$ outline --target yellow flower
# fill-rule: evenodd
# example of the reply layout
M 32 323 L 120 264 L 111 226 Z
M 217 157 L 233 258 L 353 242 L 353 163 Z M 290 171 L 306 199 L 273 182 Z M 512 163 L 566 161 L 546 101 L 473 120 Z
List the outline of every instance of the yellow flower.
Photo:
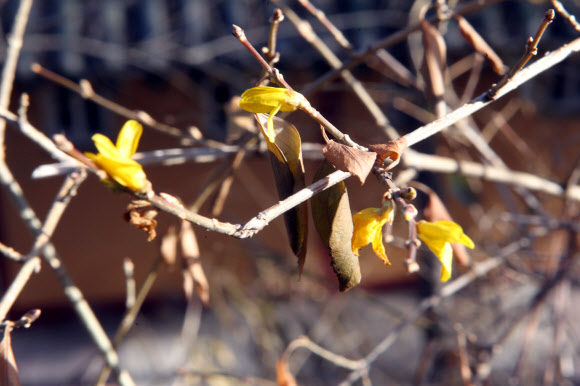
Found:
M 110 139 L 101 134 L 96 134 L 92 137 L 99 154 L 85 153 L 88 158 L 92 160 L 110 176 L 114 181 L 127 188 L 134 191 L 144 191 L 149 189 L 150 183 L 147 179 L 141 165 L 131 158 L 136 151 L 140 137 L 142 133 L 142 126 L 136 121 L 130 120 L 125 123 L 118 136 L 116 146 L 112 143 Z
M 474 249 L 474 243 L 468 236 L 464 234 L 461 226 L 451 221 L 438 221 L 433 223 L 422 220 L 417 223 L 417 230 L 419 239 L 425 243 L 428 247 L 440 260 L 442 264 L 441 281 L 445 282 L 451 277 L 453 252 L 450 243 L 460 243 L 471 249 Z
M 298 108 L 308 106 L 309 104 L 302 94 L 285 88 L 281 88 L 261 86 L 252 88 L 245 91 L 242 95 L 239 104 L 240 108 L 253 113 L 269 113 L 269 118 L 267 123 L 268 133 L 268 140 L 274 143 L 275 134 L 273 126 L 273 118 L 277 112 L 281 110 L 285 112 L 294 111 Z
M 387 221 L 392 224 L 394 214 L 393 209 L 393 204 L 391 200 L 386 200 L 382 208 L 367 208 L 357 213 L 353 216 L 354 230 L 352 240 L 352 251 L 357 256 L 359 255 L 358 250 L 364 246 L 372 242 L 372 247 L 377 256 L 381 258 L 385 264 L 391 264 L 386 255 L 382 239 L 383 239 L 382 228 Z

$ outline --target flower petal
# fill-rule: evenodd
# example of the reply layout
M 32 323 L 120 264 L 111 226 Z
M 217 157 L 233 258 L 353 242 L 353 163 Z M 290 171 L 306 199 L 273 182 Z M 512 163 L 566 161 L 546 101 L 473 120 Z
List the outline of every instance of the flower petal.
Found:
M 421 221 L 417 222 L 417 232 L 418 236 L 427 246 L 441 261 L 443 266 L 441 276 L 441 281 L 445 282 L 451 277 L 453 252 L 450 243 L 458 242 L 470 248 L 474 249 L 474 243 L 468 236 L 463 233 L 463 229 L 457 224 L 453 222 L 444 220 L 432 223 L 425 221 Z
M 113 145 L 110 139 L 101 134 L 95 134 L 92 138 L 98 150 L 98 154 L 88 153 L 84 153 L 88 158 L 92 160 L 109 175 L 109 177 L 121 185 L 133 191 L 143 191 L 150 188 L 150 184 L 141 165 L 130 158 L 135 153 L 142 131 L 141 125 L 135 121 L 128 121 L 122 129 L 117 140 L 117 146 Z
M 126 187 L 134 191 L 143 191 L 147 186 L 147 178 L 140 164 L 133 160 L 119 157 L 108 157 L 102 154 L 98 154 L 96 158 L 92 158 L 102 169 L 106 171 L 108 175 L 121 185 Z
M 279 106 L 281 111 L 294 111 L 299 107 L 309 105 L 308 102 L 300 93 L 284 88 L 261 86 L 246 90 L 242 95 L 239 104 L 240 108 L 253 113 L 269 113 L 274 107 Z
M 268 135 L 268 139 L 271 143 L 275 143 L 276 134 L 274 130 L 273 124 L 273 120 L 276 113 L 280 110 L 281 106 L 280 104 L 270 111 L 269 116 L 267 123 Z
M 96 147 L 100 154 L 110 157 L 115 157 L 119 156 L 118 150 L 109 138 L 99 133 L 92 135 L 92 139 Z
M 382 239 L 383 239 L 382 227 L 387 221 L 392 223 L 393 215 L 393 205 L 391 200 L 384 203 L 382 208 L 367 208 L 355 214 L 353 217 L 354 230 L 351 245 L 353 253 L 357 256 L 359 255 L 358 250 L 367 244 L 372 243 L 373 250 L 384 263 L 390 265 L 390 262 L 386 254 Z
M 451 277 L 452 271 L 452 263 L 453 253 L 452 248 L 449 243 L 445 243 L 440 256 L 438 256 L 442 264 L 441 273 L 441 282 L 446 282 Z
M 143 130 L 142 125 L 138 122 L 134 120 L 130 120 L 125 123 L 118 136 L 116 144 L 117 149 L 119 153 L 122 157 L 129 158 L 133 156 L 137 149 L 140 138 Z
M 383 243 L 383 239 L 382 226 L 380 226 L 377 231 L 373 240 L 372 241 L 372 247 L 376 255 L 383 260 L 384 263 L 388 265 L 392 265 L 391 264 L 386 254 L 385 249 Z

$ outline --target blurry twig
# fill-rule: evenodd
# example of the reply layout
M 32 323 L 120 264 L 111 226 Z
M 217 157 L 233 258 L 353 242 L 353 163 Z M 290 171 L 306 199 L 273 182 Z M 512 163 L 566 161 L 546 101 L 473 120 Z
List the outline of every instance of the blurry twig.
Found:
M 405 40 L 412 33 L 419 31 L 421 25 L 415 24 L 392 34 L 378 42 L 362 53 L 354 56 L 350 59 L 344 62 L 339 68 L 333 69 L 303 90 L 303 94 L 307 95 L 317 90 L 320 86 L 329 82 L 341 75 L 343 71 L 352 69 L 374 55 L 380 50 L 397 44 Z M 474 0 L 455 10 L 453 14 L 461 15 L 472 12 L 505 0 Z M 430 22 L 435 21 L 435 17 L 425 19 Z
M 576 31 L 580 33 L 580 23 L 577 21 L 575 16 L 568 13 L 561 2 L 557 0 L 552 0 L 551 2 L 553 7 L 555 8 L 557 12 L 561 14 L 573 27 Z
M 482 94 L 468 103 L 443 117 L 413 131 L 405 136 L 408 142 L 409 147 L 435 134 L 460 120 L 469 116 L 515 89 L 537 75 L 561 62 L 574 53 L 580 51 L 580 39 L 576 39 L 558 49 L 553 51 L 524 69 L 516 73 L 510 81 L 496 93 L 493 100 L 489 99 L 488 92 Z
M 78 94 L 82 97 L 91 101 L 115 113 L 128 119 L 136 120 L 160 132 L 182 139 L 188 144 L 200 143 L 206 146 L 216 146 L 217 144 L 213 141 L 208 141 L 197 139 L 193 136 L 184 132 L 177 128 L 163 123 L 156 120 L 144 111 L 138 111 L 129 109 L 106 98 L 96 93 L 93 89 L 90 83 L 86 80 L 81 80 L 78 84 L 66 78 L 43 67 L 37 63 L 32 64 L 32 71 L 37 74 Z M 198 133 L 197 128 L 192 128 Z
M 128 257 L 126 257 L 123 262 L 123 269 L 125 277 L 126 289 L 126 308 L 128 309 L 132 308 L 135 303 L 135 297 L 136 287 L 134 273 L 134 264 L 132 260 Z
M 17 13 L 15 17 L 13 29 L 8 40 L 8 48 L 4 65 L 2 72 L 2 80 L 0 86 L 0 109 L 7 110 L 9 107 L 15 75 L 25 32 L 33 0 L 23 0 L 20 3 Z M 4 160 L 5 156 L 4 151 L 5 127 L 6 123 L 4 119 L 0 119 L 0 160 Z
M 403 161 L 404 165 L 420 170 L 425 170 L 442 173 L 457 173 L 466 176 L 479 178 L 483 180 L 492 181 L 536 191 L 550 194 L 556 196 L 564 196 L 577 201 L 580 200 L 580 186 L 572 186 L 567 189 L 563 188 L 561 184 L 545 179 L 533 174 L 515 171 L 501 167 L 497 167 L 469 161 L 463 161 L 441 156 L 424 154 L 408 150 L 403 154 Z
M 6 257 L 10 259 L 15 261 L 20 262 L 24 261 L 24 256 L 17 251 L 1 242 L 0 243 L 0 253 L 4 255 Z
M 530 244 L 530 238 L 524 238 L 520 240 L 512 243 L 502 248 L 495 257 L 490 257 L 486 261 L 476 264 L 468 271 L 443 287 L 440 293 L 426 298 L 412 311 L 405 316 L 401 320 L 381 342 L 363 358 L 358 360 L 349 359 L 329 351 L 312 342 L 308 337 L 301 337 L 291 343 L 287 348 L 284 354 L 284 360 L 298 347 L 302 347 L 338 366 L 353 371 L 340 385 L 350 385 L 365 375 L 373 362 L 390 347 L 398 338 L 401 332 L 427 310 L 440 303 L 442 299 L 452 296 L 477 279 L 503 264 L 505 257 Z
M 159 273 L 159 268 L 163 259 L 161 256 L 157 256 L 150 268 L 145 280 L 140 288 L 135 300 L 131 308 L 127 310 L 115 333 L 112 343 L 112 348 L 116 348 L 121 343 L 123 339 L 133 326 L 141 308 Z M 105 363 L 105 365 L 101 371 L 97 380 L 96 385 L 104 385 L 109 377 L 112 368 L 110 363 Z
M 401 332 L 417 318 L 430 308 L 440 303 L 441 300 L 453 295 L 477 279 L 503 264 L 505 256 L 510 255 L 529 244 L 530 238 L 527 237 L 512 243 L 502 248 L 495 257 L 491 257 L 484 261 L 473 266 L 471 270 L 457 278 L 443 287 L 438 295 L 433 295 L 422 300 L 420 304 L 403 318 L 381 342 L 362 359 L 359 360 L 359 365 L 358 369 L 353 371 L 340 385 L 343 386 L 350 385 L 358 380 L 376 359 L 383 353 L 391 347 L 393 343 L 397 340 Z

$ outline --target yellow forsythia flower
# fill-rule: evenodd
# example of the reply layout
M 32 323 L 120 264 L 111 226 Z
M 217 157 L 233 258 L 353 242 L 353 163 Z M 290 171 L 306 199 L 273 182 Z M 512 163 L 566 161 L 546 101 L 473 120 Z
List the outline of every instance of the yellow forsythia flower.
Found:
M 130 120 L 125 123 L 118 136 L 115 146 L 110 139 L 101 134 L 96 134 L 92 137 L 99 154 L 85 153 L 88 158 L 92 160 L 110 176 L 114 181 L 127 188 L 134 191 L 144 191 L 149 189 L 150 183 L 147 179 L 141 165 L 131 158 L 137 149 L 138 143 L 143 130 L 141 124 L 134 120 Z
M 393 204 L 391 200 L 386 200 L 382 208 L 367 208 L 357 213 L 353 216 L 354 230 L 352 240 L 352 251 L 357 256 L 359 255 L 358 250 L 364 246 L 372 242 L 372 247 L 375 253 L 382 259 L 385 264 L 391 264 L 386 255 L 382 239 L 383 239 L 382 228 L 387 221 L 392 224 L 394 215 L 393 208 Z
M 464 234 L 461 226 L 451 221 L 438 221 L 433 223 L 422 220 L 417 223 L 417 230 L 419 239 L 425 243 L 428 247 L 440 260 L 442 264 L 441 281 L 445 282 L 451 277 L 453 252 L 450 243 L 458 242 L 473 250 L 475 244 L 468 236 Z
M 245 91 L 242 95 L 239 104 L 240 108 L 253 113 L 269 113 L 269 118 L 267 122 L 268 136 L 269 142 L 274 142 L 275 134 L 273 126 L 273 118 L 278 111 L 293 111 L 302 106 L 309 106 L 309 104 L 302 94 L 285 88 L 281 88 L 261 86 L 252 88 Z

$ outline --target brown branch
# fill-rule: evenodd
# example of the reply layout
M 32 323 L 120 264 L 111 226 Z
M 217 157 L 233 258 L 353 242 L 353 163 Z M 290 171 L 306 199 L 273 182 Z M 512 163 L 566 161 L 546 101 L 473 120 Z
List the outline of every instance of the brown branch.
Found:
M 528 39 L 525 52 L 523 56 L 518 62 L 498 83 L 489 90 L 488 95 L 490 99 L 495 99 L 500 90 L 508 84 L 512 79 L 526 64 L 531 58 L 537 54 L 537 47 L 541 38 L 548 26 L 555 19 L 555 11 L 551 9 L 546 12 L 535 36 Z

